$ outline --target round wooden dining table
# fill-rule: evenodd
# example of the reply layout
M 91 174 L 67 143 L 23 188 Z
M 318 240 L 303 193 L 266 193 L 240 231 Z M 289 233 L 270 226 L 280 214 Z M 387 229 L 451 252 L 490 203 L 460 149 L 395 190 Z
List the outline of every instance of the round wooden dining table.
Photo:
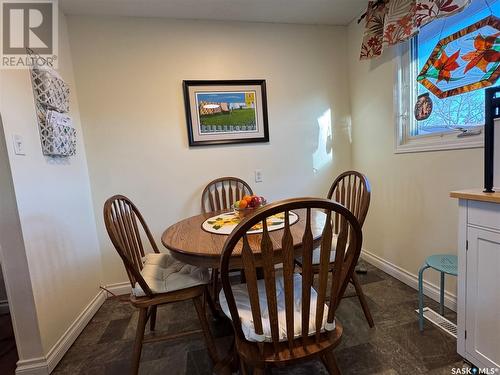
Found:
M 182 220 L 166 229 L 163 234 L 161 240 L 164 246 L 169 249 L 173 257 L 187 264 L 210 268 L 219 268 L 220 260 L 223 248 L 228 235 L 207 232 L 202 227 L 203 222 L 210 218 L 223 213 L 232 212 L 228 210 L 205 213 Z M 290 227 L 296 252 L 296 256 L 300 256 L 302 242 L 306 221 L 306 209 L 292 211 L 298 215 L 298 221 Z M 319 240 L 325 223 L 326 215 L 321 211 L 311 210 L 311 229 L 314 241 Z M 254 253 L 256 262 L 258 262 L 262 234 L 248 234 L 249 243 Z M 283 228 L 269 232 L 275 252 L 281 251 L 281 241 L 283 234 Z M 241 244 L 238 244 L 231 257 L 230 267 L 235 269 L 242 268 L 241 261 Z

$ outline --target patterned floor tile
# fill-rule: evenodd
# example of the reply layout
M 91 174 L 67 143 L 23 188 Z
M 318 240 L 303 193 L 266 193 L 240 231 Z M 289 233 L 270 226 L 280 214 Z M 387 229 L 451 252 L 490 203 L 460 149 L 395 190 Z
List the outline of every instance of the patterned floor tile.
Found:
M 407 374 L 449 374 L 454 367 L 463 367 L 460 357 L 456 353 L 456 343 L 454 339 L 428 324 L 423 334 L 418 331 L 418 315 L 414 312 L 418 305 L 417 292 L 369 264 L 361 261 L 361 266 L 367 269 L 368 273 L 358 275 L 376 324 L 375 328 L 369 328 L 357 297 L 343 298 L 338 310 L 337 318 L 344 328 L 343 338 L 335 354 L 343 374 L 371 374 L 384 375 Z M 130 371 L 131 356 L 138 315 L 133 307 L 115 298 L 106 301 L 58 365 L 54 373 L 59 375 L 68 374 L 119 375 Z M 140 369 L 140 374 L 211 375 L 213 367 L 201 335 L 195 334 L 170 341 L 144 344 Z M 156 335 L 200 328 L 193 302 L 187 301 L 158 308 Z M 216 322 L 209 319 L 220 356 L 226 355 L 232 342 L 232 328 L 229 319 Z M 272 374 L 327 374 L 326 370 L 320 361 L 314 360 L 294 366 L 272 369 Z M 437 310 L 438 304 L 426 298 L 425 305 Z M 456 319 L 456 315 L 448 309 L 445 313 L 450 320 Z M 349 287 L 346 294 L 354 294 L 353 288 Z

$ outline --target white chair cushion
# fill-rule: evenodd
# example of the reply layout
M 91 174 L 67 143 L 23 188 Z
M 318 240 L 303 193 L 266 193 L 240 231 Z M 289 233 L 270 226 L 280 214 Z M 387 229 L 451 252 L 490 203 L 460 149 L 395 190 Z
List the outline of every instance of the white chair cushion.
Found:
M 266 293 L 265 289 L 264 280 L 258 280 L 257 282 L 263 329 L 263 335 L 259 335 L 255 332 L 248 292 L 247 288 L 247 284 L 240 284 L 232 285 L 232 288 L 240 318 L 243 332 L 248 341 L 257 342 L 272 342 Z M 279 270 L 276 274 L 276 289 L 278 313 L 279 341 L 287 341 L 286 324 L 285 301 L 284 279 L 281 272 Z M 294 273 L 294 338 L 301 337 L 302 325 L 301 313 L 302 309 L 302 278 L 300 274 Z M 309 335 L 316 333 L 315 324 L 317 297 L 317 292 L 311 287 L 310 317 L 309 320 Z M 335 320 L 331 325 L 327 325 L 328 305 L 325 306 L 321 331 L 329 330 L 330 331 L 335 329 Z M 221 307 L 226 316 L 231 317 L 224 292 L 221 290 L 219 297 Z
M 170 292 L 208 283 L 210 279 L 208 269 L 185 264 L 174 259 L 170 253 L 148 253 L 143 259 L 143 267 L 141 274 L 153 293 L 157 294 Z M 138 282 L 131 292 L 137 297 L 146 296 Z
M 330 256 L 330 263 L 333 263 L 335 260 L 336 251 L 335 250 L 337 245 L 338 237 L 337 235 L 333 235 L 332 240 L 332 246 Z M 315 265 L 319 265 L 320 263 L 320 247 L 316 247 L 318 248 L 313 249 L 312 258 L 312 264 Z

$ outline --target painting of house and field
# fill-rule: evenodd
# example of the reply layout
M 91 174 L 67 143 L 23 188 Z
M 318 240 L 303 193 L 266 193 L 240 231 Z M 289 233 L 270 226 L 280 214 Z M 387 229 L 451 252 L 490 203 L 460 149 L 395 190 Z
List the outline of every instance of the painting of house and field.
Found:
M 256 91 L 240 91 L 236 92 L 210 92 L 196 93 L 196 101 L 198 109 L 199 123 L 199 130 L 201 134 L 214 133 L 234 133 L 253 132 L 257 131 L 257 120 L 255 100 L 256 95 Z

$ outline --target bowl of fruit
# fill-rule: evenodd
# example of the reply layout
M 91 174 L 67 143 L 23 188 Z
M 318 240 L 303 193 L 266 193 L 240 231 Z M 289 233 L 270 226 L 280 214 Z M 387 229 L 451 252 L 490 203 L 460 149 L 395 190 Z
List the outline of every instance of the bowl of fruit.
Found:
M 266 199 L 263 197 L 255 195 L 245 195 L 241 200 L 237 201 L 233 204 L 233 208 L 239 215 L 242 218 L 251 213 L 256 209 L 261 207 L 267 203 Z

